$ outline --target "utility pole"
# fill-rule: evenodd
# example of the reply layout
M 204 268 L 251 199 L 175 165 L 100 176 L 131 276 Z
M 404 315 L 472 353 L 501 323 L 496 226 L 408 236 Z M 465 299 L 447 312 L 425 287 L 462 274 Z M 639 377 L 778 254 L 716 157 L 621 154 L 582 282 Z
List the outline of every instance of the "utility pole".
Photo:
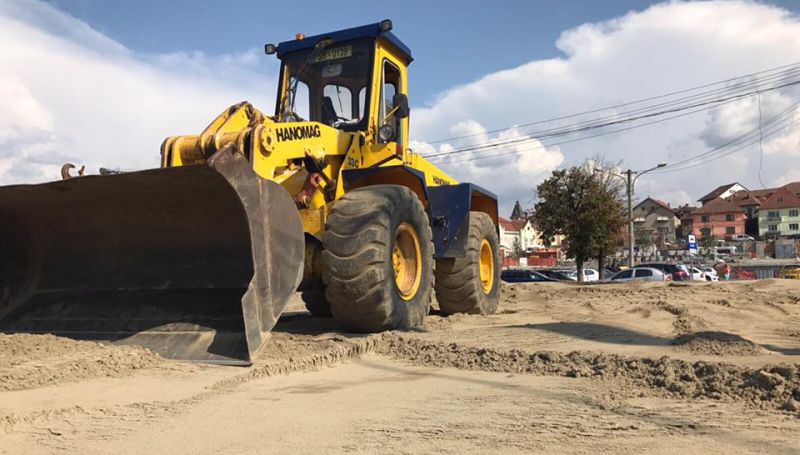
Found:
M 667 166 L 667 163 L 662 162 L 651 168 L 641 171 L 636 171 L 629 169 L 622 175 L 602 169 L 595 169 L 594 172 L 607 172 L 611 175 L 619 178 L 623 180 L 626 186 L 628 227 L 628 267 L 634 268 L 634 246 L 635 242 L 634 235 L 634 226 L 632 210 L 633 208 L 632 201 L 633 203 L 634 186 L 637 179 L 643 175 L 653 170 Z
M 625 172 L 626 176 L 627 209 L 628 215 L 628 264 L 629 268 L 634 268 L 634 228 L 632 212 L 633 182 L 632 176 L 635 172 L 629 169 Z

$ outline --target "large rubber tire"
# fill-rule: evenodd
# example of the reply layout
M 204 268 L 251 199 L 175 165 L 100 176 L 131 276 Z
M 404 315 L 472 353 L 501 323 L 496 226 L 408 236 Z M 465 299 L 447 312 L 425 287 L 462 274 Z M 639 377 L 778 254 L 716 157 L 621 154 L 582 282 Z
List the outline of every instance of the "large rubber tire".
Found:
M 437 300 L 441 311 L 448 314 L 459 313 L 484 314 L 492 314 L 496 312 L 499 302 L 500 274 L 500 262 L 496 227 L 488 214 L 474 211 L 469 214 L 468 238 L 466 248 L 466 255 L 462 258 L 444 258 L 436 260 L 436 283 L 435 287 Z M 493 266 L 490 275 L 491 281 L 485 290 L 481 277 L 481 249 L 485 241 L 490 249 Z
M 302 291 L 301 297 L 305 304 L 306 309 L 315 317 L 331 317 L 332 315 L 330 305 L 325 296 L 325 290 L 317 289 Z
M 323 237 L 323 278 L 327 298 L 334 316 L 346 329 L 357 332 L 372 332 L 390 329 L 407 329 L 421 326 L 430 308 L 433 283 L 433 255 L 432 234 L 428 218 L 422 204 L 416 194 L 404 186 L 394 185 L 375 185 L 351 191 L 334 203 L 326 222 L 326 231 Z M 420 274 L 413 292 L 403 298 L 396 282 L 393 264 L 393 255 L 398 233 L 409 226 L 417 233 Z

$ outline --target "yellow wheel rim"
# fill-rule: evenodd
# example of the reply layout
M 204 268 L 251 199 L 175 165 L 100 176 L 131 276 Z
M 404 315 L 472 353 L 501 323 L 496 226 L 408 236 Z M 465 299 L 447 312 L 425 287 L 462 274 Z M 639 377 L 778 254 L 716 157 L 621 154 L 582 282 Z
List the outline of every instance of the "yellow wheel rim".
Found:
M 392 262 L 397 289 L 402 299 L 409 300 L 415 296 L 420 286 L 422 273 L 422 259 L 419 240 L 416 230 L 409 223 L 403 222 L 398 227 L 396 231 L 392 253 Z
M 484 239 L 481 244 L 480 253 L 480 277 L 482 290 L 485 294 L 489 294 L 492 289 L 494 281 L 494 257 L 491 245 L 487 239 Z

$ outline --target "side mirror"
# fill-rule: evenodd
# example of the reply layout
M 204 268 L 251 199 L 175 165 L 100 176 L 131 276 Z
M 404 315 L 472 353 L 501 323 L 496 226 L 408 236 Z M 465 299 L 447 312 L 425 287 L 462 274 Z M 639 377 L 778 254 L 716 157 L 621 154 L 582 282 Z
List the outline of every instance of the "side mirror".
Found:
M 397 108 L 397 110 L 394 115 L 398 118 L 407 118 L 409 115 L 409 111 L 408 100 L 407 95 L 398 93 L 393 96 L 392 102 L 393 106 Z

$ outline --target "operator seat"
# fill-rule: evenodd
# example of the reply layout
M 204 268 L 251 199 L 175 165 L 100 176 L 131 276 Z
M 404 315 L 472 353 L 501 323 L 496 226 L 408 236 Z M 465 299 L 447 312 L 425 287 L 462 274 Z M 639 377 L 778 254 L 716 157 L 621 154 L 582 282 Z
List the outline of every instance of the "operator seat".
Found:
M 338 116 L 335 110 L 334 105 L 332 99 L 328 96 L 324 96 L 322 101 L 322 110 L 321 115 L 322 119 L 322 123 L 331 126 L 338 120 Z

